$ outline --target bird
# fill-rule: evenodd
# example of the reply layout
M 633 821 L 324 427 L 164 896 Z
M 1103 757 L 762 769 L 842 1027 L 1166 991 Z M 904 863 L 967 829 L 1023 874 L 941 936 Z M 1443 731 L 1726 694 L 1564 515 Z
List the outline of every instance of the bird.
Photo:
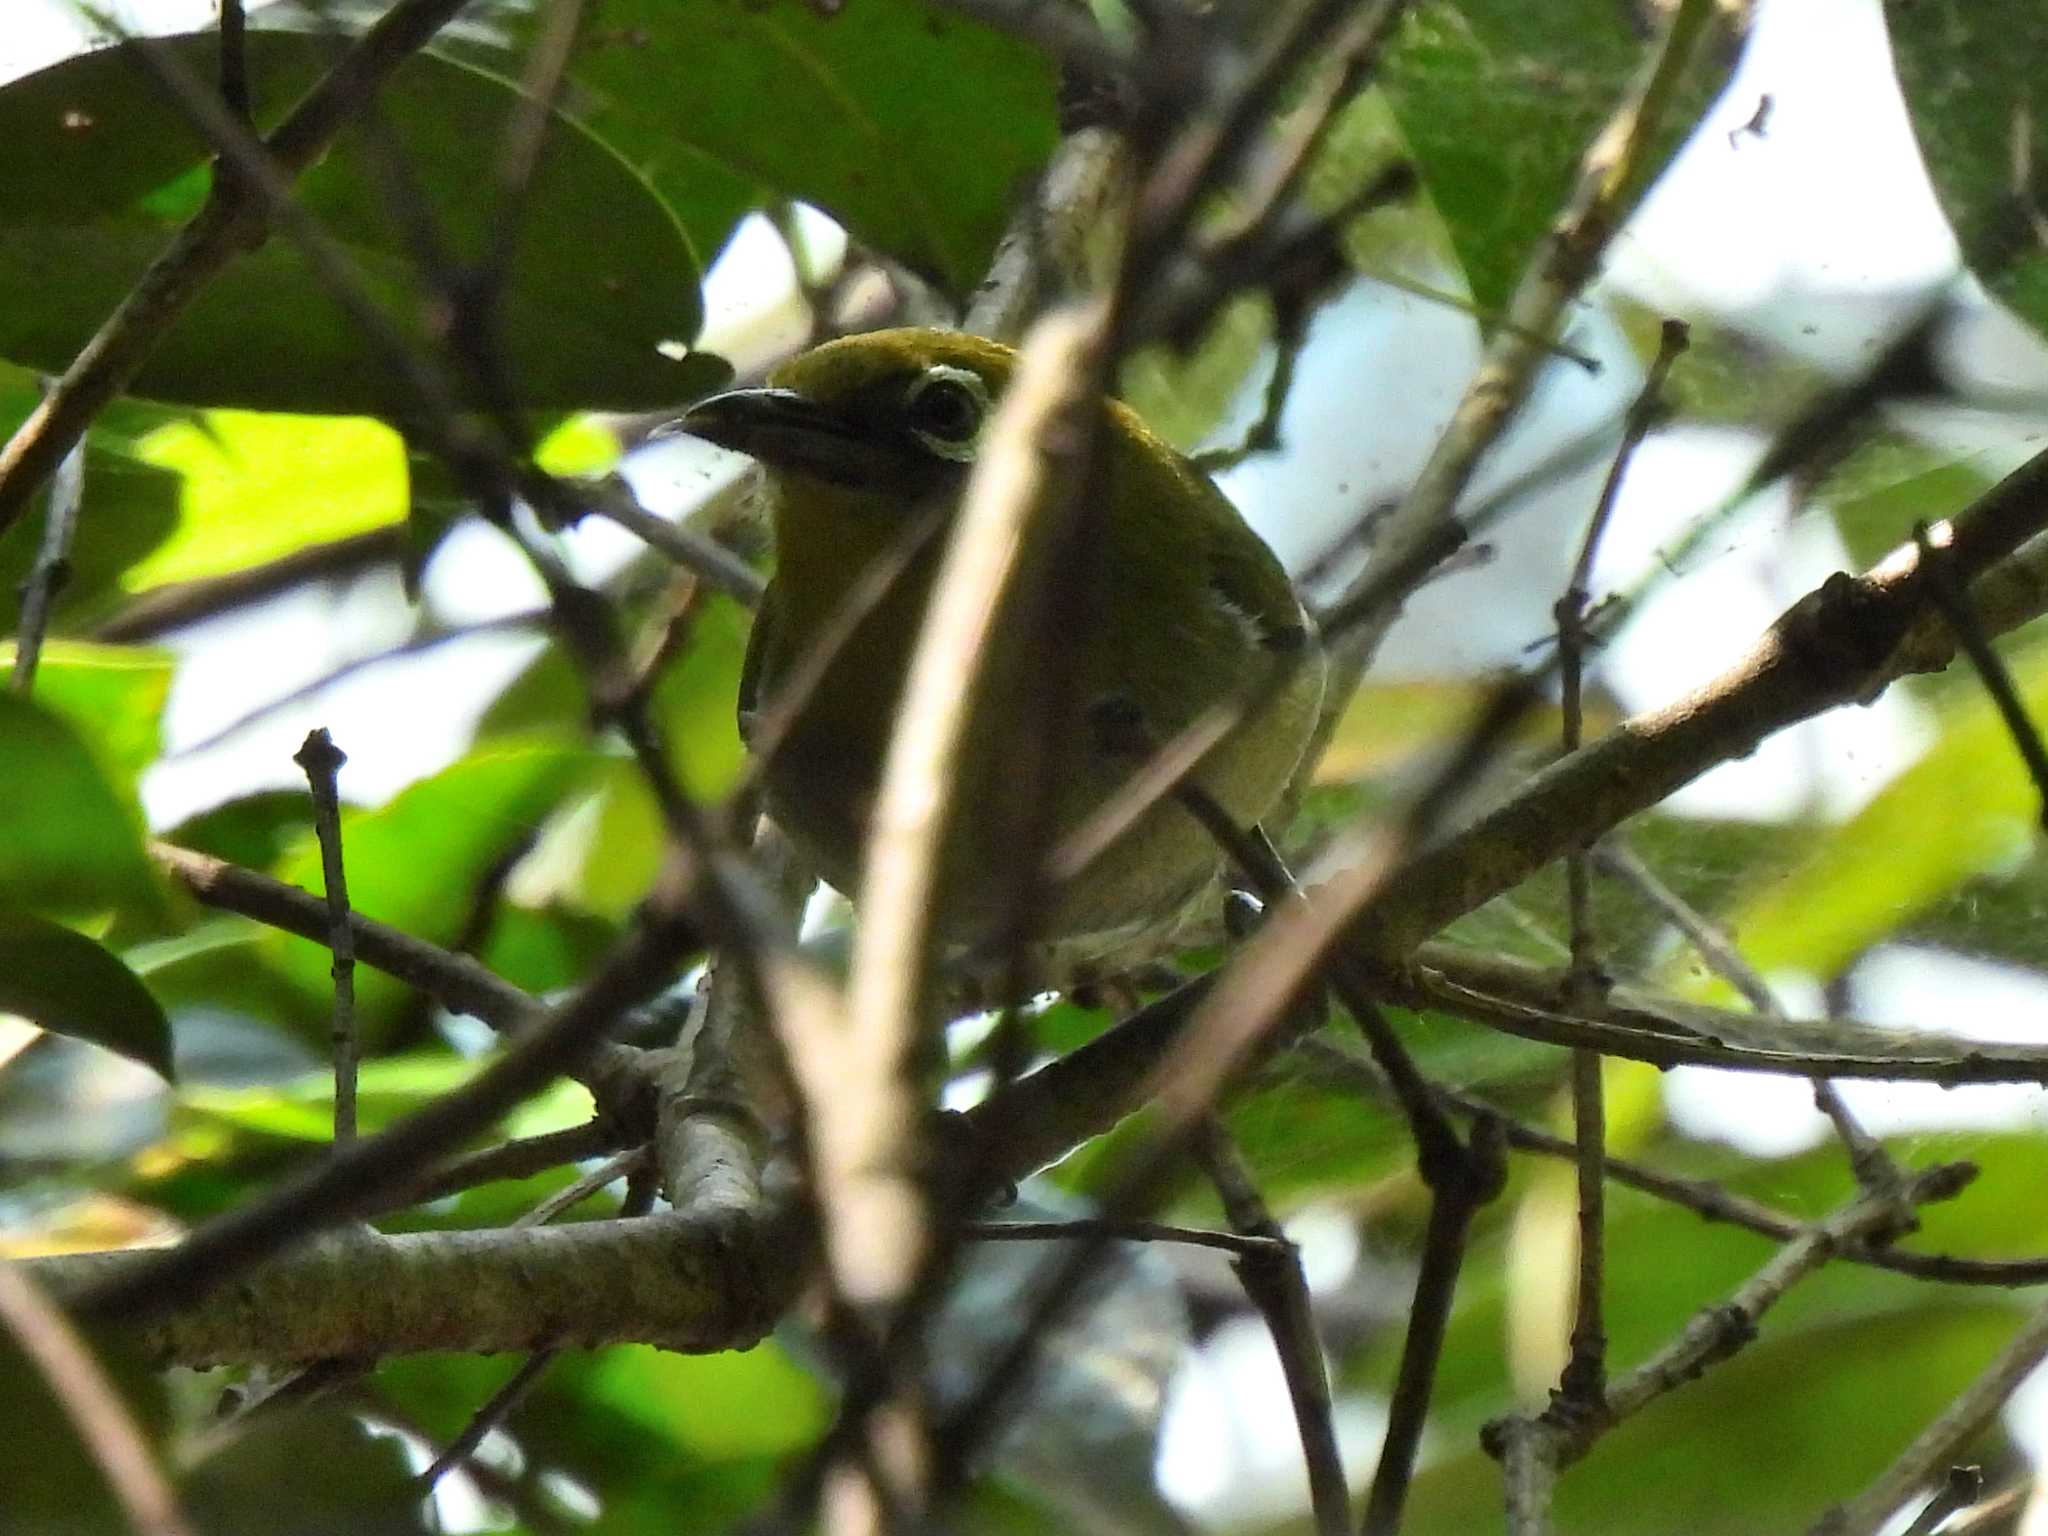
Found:
M 940 865 L 932 931 L 956 951 L 991 942 L 1004 917 L 1033 826 L 1063 838 L 1097 812 L 1143 761 L 1142 743 L 1167 742 L 1212 707 L 1248 699 L 1252 709 L 1203 759 L 1191 781 L 1241 827 L 1271 813 L 1303 768 L 1324 691 L 1325 658 L 1313 623 L 1280 562 L 1211 481 L 1121 402 L 1103 398 L 1083 551 L 1093 600 L 1072 608 L 1080 623 L 1053 636 L 1069 655 L 1049 657 L 1001 635 L 991 647 L 999 675 L 971 716 Z M 962 332 L 908 326 L 836 338 L 786 361 L 760 386 L 699 400 L 681 419 L 687 433 L 754 458 L 763 470 L 776 562 L 753 623 L 738 693 L 742 736 L 748 740 L 805 672 L 808 685 L 761 771 L 766 811 L 826 881 L 857 901 L 868 824 L 917 635 L 945 545 L 993 412 L 1018 365 L 1015 349 Z M 1223 854 L 1182 802 L 1158 801 L 1035 912 L 1034 939 L 1057 947 L 1065 969 L 1138 961 L 1145 936 L 1169 936 L 1222 889 Z M 1051 719 L 1043 694 L 1055 677 L 1068 709 Z M 881 565 L 894 572 L 878 599 L 867 582 Z M 1049 792 L 1049 821 L 1030 817 Z M 820 646 L 838 642 L 820 671 Z

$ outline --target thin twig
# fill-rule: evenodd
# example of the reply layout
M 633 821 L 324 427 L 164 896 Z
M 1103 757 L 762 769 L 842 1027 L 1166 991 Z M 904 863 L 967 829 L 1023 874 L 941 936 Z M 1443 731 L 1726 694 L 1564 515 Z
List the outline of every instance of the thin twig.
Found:
M 1901 1536 L 1931 1536 L 1948 1521 L 1951 1515 L 1977 1502 L 1982 1492 L 1983 1479 L 1981 1467 L 1974 1465 L 1950 1467 L 1942 1485 L 1929 1500 Z
M 1415 1467 L 1473 1216 L 1504 1189 L 1506 1173 L 1498 1124 L 1491 1117 L 1480 1116 L 1459 1161 L 1460 1181 L 1432 1185 L 1429 1217 L 1381 1451 L 1368 1497 L 1362 1528 L 1363 1536 L 1396 1536 Z
M 323 726 L 310 731 L 293 759 L 308 776 L 316 833 L 320 848 L 329 928 L 330 972 L 334 985 L 330 1030 L 330 1040 L 334 1085 L 334 1142 L 338 1147 L 354 1140 L 358 1129 L 356 1112 L 358 1049 L 354 1008 L 354 935 L 346 886 L 338 791 L 338 770 L 348 759 Z
M 1587 1404 L 1598 1402 L 1604 1390 L 1607 1342 L 1604 1319 L 1605 1194 L 1605 1113 L 1602 1058 L 1596 1051 L 1578 1049 L 1572 1055 L 1571 1094 L 1576 1144 L 1577 1224 L 1576 1286 L 1569 1356 L 1559 1386 L 1565 1397 Z M 1567 754 L 1577 751 L 1583 742 L 1583 685 L 1592 571 L 1630 461 L 1662 411 L 1662 389 L 1675 362 L 1689 343 L 1689 331 L 1682 321 L 1666 320 L 1660 330 L 1659 348 L 1625 416 L 1623 434 L 1584 532 L 1569 580 L 1555 607 L 1561 695 L 1562 749 Z M 1565 996 L 1569 1002 L 1597 999 L 1608 983 L 1598 960 L 1592 920 L 1588 848 L 1574 848 L 1566 857 L 1570 959 Z
M 613 1155 L 563 1188 L 547 1196 L 521 1215 L 512 1225 L 516 1230 L 545 1225 L 563 1212 L 644 1166 L 649 1162 L 648 1148 L 641 1146 L 626 1149 Z
M 1534 1536 L 1549 1529 L 1548 1496 L 1532 1497 L 1532 1490 L 1552 1488 L 1559 1472 L 1586 1454 L 1604 1434 L 1672 1390 L 1696 1379 L 1703 1371 L 1738 1352 L 1755 1338 L 1762 1317 L 1796 1284 L 1813 1273 L 1849 1243 L 1896 1231 L 1902 1199 L 1906 1208 L 1955 1196 L 1977 1172 L 1972 1164 L 1945 1164 L 1914 1175 L 1898 1193 L 1866 1194 L 1799 1234 L 1723 1302 L 1698 1311 L 1672 1341 L 1637 1367 L 1613 1379 L 1599 1402 L 1583 1403 L 1557 1395 L 1545 1411 L 1495 1420 L 1482 1435 L 1483 1446 L 1503 1462 L 1508 1481 L 1511 1536 Z
M 1936 1477 L 1936 1469 L 1953 1462 L 1966 1443 L 1976 1435 L 2048 1354 L 2048 1305 L 2037 1310 L 1993 1361 L 1962 1390 L 1867 1489 L 1827 1513 L 1809 1528 L 1809 1536 L 1874 1536 L 1907 1500 Z
M 524 1179 L 556 1167 L 618 1150 L 623 1131 L 601 1115 L 578 1126 L 508 1141 L 448 1160 L 402 1197 L 407 1205 L 436 1200 L 494 1181 Z
M 1925 521 L 1915 524 L 1914 537 L 1925 579 L 1934 599 L 1999 712 L 2035 786 L 2040 805 L 2037 817 L 2048 827 L 2048 752 L 2003 662 L 1991 646 L 1984 629 L 1946 565 L 1946 555 L 1934 542 Z
M 963 1238 L 973 1241 L 1063 1241 L 1083 1237 L 1106 1237 L 1123 1241 L 1172 1243 L 1215 1249 L 1240 1258 L 1263 1255 L 1270 1257 L 1294 1247 L 1283 1237 L 1211 1230 L 1156 1222 L 1104 1222 L 1087 1219 L 1043 1221 L 992 1220 L 963 1222 L 958 1229 Z
M 190 1536 L 191 1530 L 168 1479 L 157 1463 L 145 1435 L 97 1361 L 58 1308 L 17 1264 L 0 1258 L 0 1322 L 34 1366 L 71 1421 L 136 1536 Z
M 492 1430 L 500 1426 L 529 1394 L 559 1352 L 557 1347 L 545 1344 L 534 1349 L 509 1378 L 477 1409 L 463 1429 L 432 1461 L 419 1475 L 416 1482 L 422 1492 L 431 1492 L 447 1473 L 465 1464 Z
M 1597 844 L 1591 855 L 1600 868 L 1633 887 L 1686 937 L 1710 969 L 1727 981 L 1760 1014 L 1781 1021 L 1785 1016 L 1767 982 L 1745 959 L 1727 935 L 1665 883 L 1625 841 Z M 1825 1078 L 1813 1079 L 1815 1104 L 1828 1118 L 1845 1147 L 1859 1183 L 1868 1190 L 1896 1186 L 1900 1173 L 1881 1143 L 1858 1122 L 1834 1086 Z
M 252 121 L 252 99 L 246 42 L 246 18 L 243 0 L 219 0 L 219 90 L 223 105 L 246 123 Z
M 1231 1225 L 1242 1235 L 1264 1238 L 1269 1246 L 1238 1256 L 1234 1266 L 1248 1298 L 1264 1319 L 1285 1377 L 1302 1448 L 1317 1536 L 1348 1536 L 1349 1495 L 1332 1417 L 1331 1390 L 1301 1260 L 1266 1205 L 1241 1154 L 1214 1116 L 1203 1121 L 1193 1142 L 1193 1153 L 1217 1192 Z
M 15 692 L 26 698 L 31 692 L 56 599 L 72 573 L 70 555 L 82 506 L 85 476 L 85 446 L 82 440 L 61 459 L 51 479 L 45 501 L 45 521 L 35 560 L 20 590 L 19 634 L 11 682 Z

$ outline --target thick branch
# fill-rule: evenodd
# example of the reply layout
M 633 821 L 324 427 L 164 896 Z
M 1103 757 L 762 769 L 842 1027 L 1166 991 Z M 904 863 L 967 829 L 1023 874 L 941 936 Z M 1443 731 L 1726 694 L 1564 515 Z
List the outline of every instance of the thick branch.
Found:
M 196 1366 L 246 1362 L 293 1363 L 335 1358 L 374 1359 L 412 1350 L 494 1352 L 557 1344 L 580 1348 L 634 1341 L 692 1353 L 744 1348 L 758 1341 L 790 1303 L 805 1268 L 791 1256 L 802 1251 L 783 1220 L 735 1221 L 726 1212 L 587 1222 L 563 1227 L 382 1235 L 354 1228 L 327 1234 L 182 1307 L 143 1324 L 134 1335 L 144 1352 L 162 1363 Z M 159 1255 L 150 1249 L 57 1256 L 24 1262 L 27 1274 L 61 1298 L 127 1287 Z

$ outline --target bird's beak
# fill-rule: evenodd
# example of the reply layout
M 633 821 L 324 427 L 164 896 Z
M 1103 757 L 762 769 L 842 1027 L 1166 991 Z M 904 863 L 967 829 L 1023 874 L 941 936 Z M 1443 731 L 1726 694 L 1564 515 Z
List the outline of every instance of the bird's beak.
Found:
M 688 408 L 679 426 L 689 434 L 752 457 L 771 468 L 805 473 L 839 484 L 863 488 L 889 484 L 904 470 L 905 453 L 900 447 L 869 432 L 795 391 L 771 388 L 733 390 L 707 398 Z

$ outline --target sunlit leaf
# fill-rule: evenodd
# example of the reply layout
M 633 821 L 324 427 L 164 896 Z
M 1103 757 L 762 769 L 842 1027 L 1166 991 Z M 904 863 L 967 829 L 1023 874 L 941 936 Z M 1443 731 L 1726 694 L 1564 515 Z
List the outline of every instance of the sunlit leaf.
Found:
M 336 539 L 399 522 L 409 506 L 404 443 L 393 429 L 365 418 L 306 416 L 216 410 L 164 425 L 141 439 L 135 450 L 142 461 L 180 476 L 179 527 L 174 535 L 126 573 L 124 584 L 132 589 L 214 575 L 269 560 L 314 542 Z

